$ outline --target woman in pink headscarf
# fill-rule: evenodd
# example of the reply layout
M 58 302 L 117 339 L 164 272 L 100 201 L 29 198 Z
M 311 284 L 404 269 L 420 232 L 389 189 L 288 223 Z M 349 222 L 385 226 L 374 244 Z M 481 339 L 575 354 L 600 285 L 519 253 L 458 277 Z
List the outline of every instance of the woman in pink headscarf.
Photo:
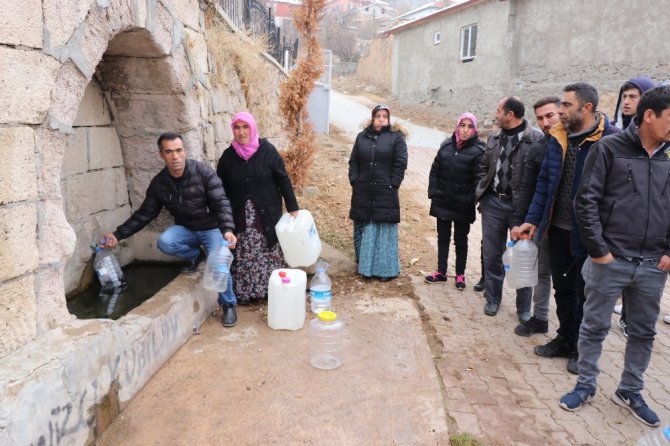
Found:
M 477 132 L 477 118 L 472 113 L 463 113 L 458 119 L 456 129 L 450 137 L 442 143 L 432 165 L 429 178 L 428 196 L 431 200 L 430 215 L 437 218 L 438 250 L 437 270 L 424 278 L 427 283 L 447 282 L 447 266 L 452 227 L 454 227 L 454 239 L 456 251 L 455 286 L 460 290 L 465 288 L 465 271 L 468 247 L 467 241 L 471 223 L 475 222 L 475 189 L 480 163 L 485 150 L 485 145 L 479 138 Z
M 217 172 L 223 183 L 227 195 L 231 203 L 238 241 L 235 251 L 235 259 L 231 271 L 233 276 L 234 290 L 239 304 L 248 304 L 266 297 L 268 281 L 272 271 L 284 266 L 283 255 L 276 236 L 275 227 L 283 212 L 283 201 L 289 213 L 296 215 L 299 208 L 283 159 L 274 146 L 265 139 L 260 139 L 254 117 L 250 113 L 240 112 L 235 115 L 231 123 L 234 139 L 230 147 L 225 150 L 218 163 Z

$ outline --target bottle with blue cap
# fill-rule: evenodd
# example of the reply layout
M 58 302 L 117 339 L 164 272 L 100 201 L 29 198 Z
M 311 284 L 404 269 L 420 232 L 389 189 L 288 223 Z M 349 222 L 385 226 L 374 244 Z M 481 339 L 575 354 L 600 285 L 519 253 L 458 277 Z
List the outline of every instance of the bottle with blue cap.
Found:
M 318 313 L 322 311 L 326 311 L 331 309 L 332 291 L 332 283 L 326 271 L 329 266 L 328 263 L 322 261 L 317 264 L 316 271 L 310 283 L 310 295 L 311 309 L 312 313 Z
M 103 245 L 94 245 L 95 254 L 94 263 L 94 267 L 102 288 L 105 289 L 117 288 L 123 286 L 125 283 L 125 279 L 124 274 L 116 257 L 112 254 L 110 249 L 103 247 L 105 243 L 103 238 Z

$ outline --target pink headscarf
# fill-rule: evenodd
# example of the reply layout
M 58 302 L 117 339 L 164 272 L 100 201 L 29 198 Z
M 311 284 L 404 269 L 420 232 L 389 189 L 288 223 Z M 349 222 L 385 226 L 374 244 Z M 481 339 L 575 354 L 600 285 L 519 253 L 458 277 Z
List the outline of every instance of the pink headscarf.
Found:
M 477 132 L 477 117 L 473 114 L 468 112 L 464 112 L 458 117 L 456 128 L 455 135 L 457 147 L 459 150 L 466 141 L 461 141 L 458 129 L 461 123 L 465 119 L 470 119 L 474 127 L 474 131 Z
M 232 145 L 238 155 L 245 160 L 247 160 L 252 157 L 259 147 L 259 139 L 258 132 L 254 117 L 249 112 L 238 112 L 233 118 L 231 125 L 231 129 L 234 129 L 235 124 L 240 121 L 241 121 L 249 125 L 250 129 L 250 142 L 247 144 L 240 144 L 234 138 L 232 144 Z

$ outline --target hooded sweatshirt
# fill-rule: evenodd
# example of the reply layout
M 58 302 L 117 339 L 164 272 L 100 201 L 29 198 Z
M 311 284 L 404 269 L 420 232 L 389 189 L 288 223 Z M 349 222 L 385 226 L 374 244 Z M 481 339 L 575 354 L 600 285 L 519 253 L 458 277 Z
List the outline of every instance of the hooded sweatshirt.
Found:
M 623 115 L 623 102 L 622 97 L 624 92 L 623 85 L 620 90 L 615 110 L 614 119 L 611 125 L 624 130 L 631 121 L 632 116 L 627 119 Z M 639 76 L 631 79 L 626 82 L 634 85 L 639 89 L 641 95 L 650 89 L 656 87 L 656 83 L 648 77 L 644 76 Z

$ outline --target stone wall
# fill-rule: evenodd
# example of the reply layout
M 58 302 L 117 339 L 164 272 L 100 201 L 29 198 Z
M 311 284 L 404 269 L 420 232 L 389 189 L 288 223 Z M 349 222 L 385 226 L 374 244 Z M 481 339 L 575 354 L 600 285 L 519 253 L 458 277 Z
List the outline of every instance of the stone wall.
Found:
M 0 0 L 3 13 L 0 29 L 0 105 L 0 138 L 5 152 L 0 165 L 0 358 L 73 318 L 65 306 L 65 293 L 83 286 L 92 276 L 86 267 L 91 255 L 90 245 L 104 232 L 112 230 L 140 206 L 150 179 L 164 166 L 155 146 L 158 134 L 171 129 L 183 134 L 189 157 L 214 164 L 232 137 L 228 124 L 233 113 L 245 108 L 256 114 L 268 109 L 276 115 L 278 85 L 285 74 L 273 60 L 262 58 L 270 70 L 263 102 L 247 103 L 232 60 L 223 84 L 214 84 L 212 55 L 208 52 L 204 13 L 197 0 L 27 0 L 23 2 Z M 117 253 L 125 264 L 134 259 L 164 259 L 155 246 L 156 236 L 171 219 L 163 215 L 155 223 L 122 244 Z M 265 125 L 269 135 L 283 139 L 280 118 Z
M 359 60 L 357 70 L 357 76 L 360 80 L 381 88 L 387 91 L 391 91 L 392 87 L 392 68 L 390 62 L 392 60 L 393 46 L 393 37 L 391 36 L 382 39 L 376 38 L 371 41 L 368 54 Z
M 556 3 L 527 0 L 485 0 L 438 15 L 434 19 L 421 21 L 415 25 L 394 32 L 393 69 L 393 92 L 401 100 L 409 102 L 431 101 L 449 110 L 455 115 L 466 110 L 474 111 L 484 122 L 493 116 L 499 97 L 512 94 L 520 96 L 528 104 L 547 94 L 561 94 L 562 87 L 570 82 L 585 81 L 595 84 L 601 94 L 604 111 L 611 112 L 620 86 L 631 77 L 642 74 L 661 80 L 670 78 L 670 49 L 653 30 L 662 28 L 665 18 L 657 13 L 670 7 L 670 0 L 660 0 L 651 8 L 642 8 L 635 2 L 615 0 L 606 3 L 566 0 L 558 7 Z M 474 23 L 478 25 L 476 57 L 470 62 L 460 61 L 460 29 Z M 438 30 L 441 34 L 440 44 L 434 45 L 434 34 Z

